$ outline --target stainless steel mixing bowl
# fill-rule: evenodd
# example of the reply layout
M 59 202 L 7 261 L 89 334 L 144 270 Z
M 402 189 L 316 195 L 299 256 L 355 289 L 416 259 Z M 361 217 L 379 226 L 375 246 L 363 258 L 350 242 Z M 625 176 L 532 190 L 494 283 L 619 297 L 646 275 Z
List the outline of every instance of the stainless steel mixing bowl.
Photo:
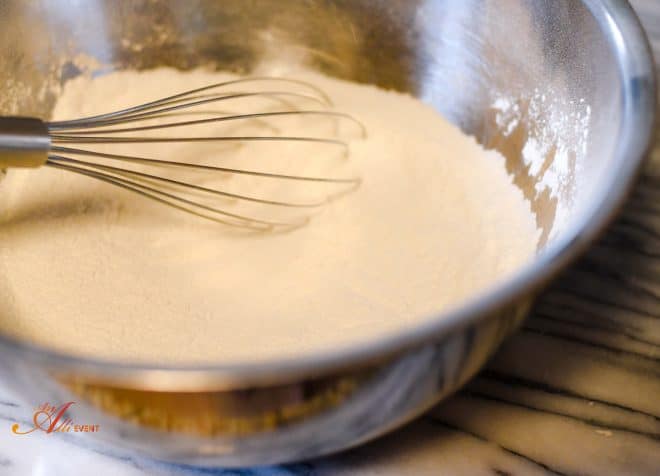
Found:
M 264 59 L 302 58 L 311 67 L 342 78 L 410 92 L 433 105 L 484 145 L 498 149 L 507 157 L 509 170 L 531 203 L 543 235 L 538 257 L 509 280 L 455 309 L 397 335 L 364 346 L 302 359 L 255 364 L 182 367 L 130 364 L 73 357 L 0 337 L 2 380 L 31 404 L 76 401 L 70 412 L 76 420 L 101 424 L 94 436 L 120 448 L 131 448 L 160 459 L 204 465 L 252 465 L 296 460 L 334 452 L 368 440 L 408 421 L 461 386 L 520 323 L 539 289 L 589 244 L 613 216 L 633 182 L 651 137 L 656 95 L 652 62 L 644 36 L 630 6 L 623 0 L 229 0 L 222 1 L 0 0 L 0 114 L 48 115 L 59 84 L 86 69 L 78 54 L 94 57 L 103 68 L 146 68 L 167 65 L 185 69 L 204 64 L 248 73 Z M 8 318 L 9 303 L 0 302 L 0 318 Z

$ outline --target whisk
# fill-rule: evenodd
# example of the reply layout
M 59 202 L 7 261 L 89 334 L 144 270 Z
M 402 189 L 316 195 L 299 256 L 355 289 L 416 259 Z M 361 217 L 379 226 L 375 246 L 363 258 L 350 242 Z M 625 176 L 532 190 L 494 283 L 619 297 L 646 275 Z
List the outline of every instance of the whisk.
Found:
M 267 172 L 256 169 L 173 161 L 168 158 L 119 154 L 93 148 L 101 144 L 140 144 L 196 142 L 242 144 L 258 142 L 315 144 L 319 146 L 338 148 L 345 157 L 348 153 L 349 144 L 335 135 L 328 137 L 297 135 L 219 135 L 191 136 L 184 134 L 175 136 L 163 135 L 162 131 L 191 128 L 203 124 L 260 121 L 290 116 L 316 116 L 355 124 L 361 135 L 366 136 L 365 126 L 350 115 L 332 110 L 332 102 L 323 91 L 311 83 L 296 79 L 273 77 L 247 77 L 210 85 L 117 111 L 73 120 L 48 122 L 37 118 L 17 117 L 0 117 L 0 168 L 30 168 L 46 166 L 96 179 L 138 194 L 178 210 L 227 225 L 254 230 L 300 227 L 310 219 L 311 213 L 335 197 L 359 186 L 360 177 L 339 177 Z M 287 200 L 235 192 L 218 187 L 209 187 L 200 181 L 187 178 L 188 171 L 195 171 L 200 177 L 217 172 L 231 176 L 249 176 L 267 180 L 330 186 L 340 188 L 314 201 Z M 237 113 L 225 111 L 200 111 L 199 107 L 221 102 L 227 104 L 256 98 L 273 100 L 280 108 Z M 254 206 L 287 208 L 303 211 L 294 219 L 274 220 L 232 210 L 231 203 L 244 202 Z M 234 90 L 251 83 L 279 86 L 270 90 Z M 152 172 L 151 169 L 179 170 L 183 176 Z M 295 104 L 303 101 L 315 104 L 315 108 L 307 109 Z

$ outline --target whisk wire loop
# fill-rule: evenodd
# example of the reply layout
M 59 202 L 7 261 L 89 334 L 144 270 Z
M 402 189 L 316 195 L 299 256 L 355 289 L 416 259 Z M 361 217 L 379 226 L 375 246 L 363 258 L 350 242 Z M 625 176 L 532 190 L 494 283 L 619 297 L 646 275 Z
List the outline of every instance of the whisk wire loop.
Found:
M 23 135 L 27 138 L 39 136 L 40 153 L 46 154 L 41 161 L 31 158 L 29 166 L 42 165 L 95 179 L 141 195 L 173 208 L 229 226 L 261 231 L 296 228 L 308 222 L 310 214 L 280 220 L 261 217 L 252 210 L 244 212 L 230 208 L 234 202 L 270 207 L 315 211 L 342 193 L 327 193 L 321 199 L 286 199 L 239 192 L 221 187 L 211 187 L 190 178 L 190 173 L 218 173 L 232 177 L 249 176 L 261 179 L 333 186 L 345 192 L 355 189 L 361 182 L 359 177 L 338 177 L 277 172 L 232 166 L 171 160 L 161 157 L 122 154 L 106 150 L 108 146 L 120 144 L 199 143 L 225 143 L 240 146 L 259 143 L 282 143 L 336 147 L 347 157 L 350 143 L 338 136 L 339 123 L 351 124 L 361 137 L 366 137 L 366 127 L 351 115 L 331 109 L 332 101 L 322 90 L 307 81 L 264 76 L 238 79 L 209 85 L 116 111 L 71 120 L 44 122 L 28 119 L 39 124 Z M 335 135 L 329 136 L 280 133 L 275 121 L 300 118 L 307 120 L 315 117 L 335 121 Z M 234 124 L 255 124 L 269 129 L 270 134 L 236 135 L 215 132 L 196 135 L 170 135 L 167 131 L 182 130 L 188 132 L 199 126 Z M 298 87 L 304 90 L 276 89 L 240 91 L 227 89 L 252 83 L 279 84 Z M 258 109 L 239 113 L 229 110 L 220 111 L 204 109 L 219 103 L 240 105 Z M 3 160 L 2 133 L 0 129 L 0 166 L 22 166 L 14 160 Z M 77 147 L 84 144 L 105 146 L 100 150 Z M 181 177 L 170 176 L 177 169 L 188 172 Z M 271 107 L 264 109 L 263 100 L 272 102 Z M 0 118 L 11 126 L 13 118 Z M 12 133 L 13 142 L 24 140 Z M 307 150 L 306 160 L 315 160 Z M 314 104 L 314 108 L 304 108 L 305 103 Z

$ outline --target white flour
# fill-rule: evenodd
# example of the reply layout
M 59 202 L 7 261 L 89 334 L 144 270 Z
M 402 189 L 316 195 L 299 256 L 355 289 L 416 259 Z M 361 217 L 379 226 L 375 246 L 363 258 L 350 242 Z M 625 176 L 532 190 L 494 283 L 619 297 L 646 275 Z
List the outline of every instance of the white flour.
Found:
M 69 352 L 111 358 L 180 362 L 256 360 L 317 352 L 377 339 L 433 317 L 516 270 L 534 254 L 539 234 L 530 207 L 505 171 L 504 160 L 497 152 L 486 151 L 428 107 L 408 96 L 311 75 L 306 76 L 332 96 L 338 110 L 357 116 L 370 131 L 367 141 L 351 140 L 350 159 L 335 166 L 341 174 L 358 174 L 364 179 L 360 189 L 324 207 L 306 227 L 284 234 L 240 234 L 219 225 L 190 217 L 101 182 L 52 169 L 11 170 L 0 184 L 0 330 L 22 339 Z M 220 73 L 160 71 L 115 73 L 94 79 L 81 78 L 68 82 L 54 112 L 56 119 L 73 118 L 112 110 L 224 79 Z M 149 155 L 172 160 L 218 159 L 208 145 L 152 146 Z M 282 158 L 284 149 L 272 144 L 249 149 L 251 158 L 265 170 Z M 313 158 L 304 156 L 288 166 L 302 174 L 312 167 Z M 244 182 L 242 192 L 260 192 L 254 183 Z M 125 145 L 122 153 L 143 153 Z M 232 160 L 233 148 L 225 148 L 226 160 Z

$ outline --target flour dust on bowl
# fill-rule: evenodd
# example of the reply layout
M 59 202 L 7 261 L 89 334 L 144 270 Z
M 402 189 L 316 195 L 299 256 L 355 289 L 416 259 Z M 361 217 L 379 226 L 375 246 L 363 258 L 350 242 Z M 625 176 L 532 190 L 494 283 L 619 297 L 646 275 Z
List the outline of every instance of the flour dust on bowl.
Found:
M 403 424 L 462 385 L 521 322 L 537 290 L 590 243 L 615 212 L 630 187 L 650 139 L 655 89 L 648 47 L 632 10 L 624 2 L 524 1 L 300 2 L 219 2 L 89 2 L 83 7 L 45 0 L 30 5 L 8 1 L 0 17 L 1 115 L 43 118 L 50 126 L 49 168 L 8 170 L 0 176 L 0 338 L 2 380 L 30 405 L 74 401 L 71 417 L 101 425 L 91 438 L 157 458 L 191 464 L 237 466 L 300 460 L 351 447 Z M 105 124 L 95 131 L 55 130 L 63 121 L 100 114 L 228 80 L 226 90 L 199 93 L 197 107 L 159 111 L 137 132 L 107 132 L 124 124 Z M 139 185 L 179 197 L 181 181 L 188 201 L 228 212 L 218 223 L 180 212 L 120 186 L 139 179 Z M 223 141 L 82 141 L 103 132 L 126 138 L 182 139 L 165 123 L 186 122 L 186 137 L 227 137 Z M 161 161 L 156 179 L 147 169 L 155 163 L 117 159 L 128 156 Z M 294 80 L 279 86 L 269 80 L 232 81 L 265 76 Z M 291 176 L 330 180 L 289 182 Z M 261 174 L 239 174 L 236 170 L 258 170 Z

